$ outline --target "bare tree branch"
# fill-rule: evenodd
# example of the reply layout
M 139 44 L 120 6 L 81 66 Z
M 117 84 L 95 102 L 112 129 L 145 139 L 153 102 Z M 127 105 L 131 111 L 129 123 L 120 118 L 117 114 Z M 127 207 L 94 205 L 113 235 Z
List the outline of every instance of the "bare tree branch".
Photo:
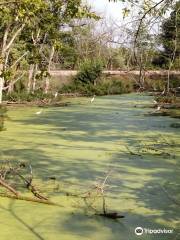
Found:
M 136 45 L 137 39 L 138 36 L 141 28 L 142 24 L 143 21 L 150 12 L 162 3 L 166 1 L 167 0 L 162 0 L 158 2 L 146 11 L 140 19 L 140 21 L 138 27 L 138 28 L 135 35 L 134 46 Z

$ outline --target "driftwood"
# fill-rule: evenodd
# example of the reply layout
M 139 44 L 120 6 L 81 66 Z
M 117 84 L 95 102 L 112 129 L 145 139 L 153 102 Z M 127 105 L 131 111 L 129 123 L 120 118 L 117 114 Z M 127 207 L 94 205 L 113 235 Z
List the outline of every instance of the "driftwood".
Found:
M 5 193 L 0 193 L 0 197 L 4 197 L 13 199 L 27 201 L 40 203 L 50 205 L 60 206 L 60 205 L 55 203 L 48 200 L 46 200 L 34 198 L 23 196 L 17 195 L 19 196 L 12 195 Z
M 15 199 L 23 200 L 28 201 L 37 202 L 46 204 L 57 205 L 48 200 L 48 198 L 42 195 L 32 183 L 33 176 L 32 169 L 31 165 L 29 165 L 30 171 L 30 175 L 29 179 L 27 179 L 22 175 L 19 172 L 21 169 L 26 167 L 26 164 L 24 163 L 20 163 L 19 166 L 13 168 L 10 165 L 8 169 L 3 169 L 2 167 L 0 174 L 0 186 L 1 186 L 8 190 L 8 192 L 9 192 L 13 194 L 5 193 L 0 193 L 0 196 L 3 197 L 7 197 Z M 23 180 L 25 184 L 27 189 L 31 191 L 31 192 L 36 198 L 29 197 L 25 197 L 20 194 L 22 193 L 17 192 L 10 184 L 6 182 L 5 178 L 7 174 L 9 174 L 11 173 L 18 176 Z
M 17 196 L 20 194 L 12 187 L 8 184 L 1 178 L 0 179 L 0 185 L 1 185 L 8 190 Z
M 46 200 L 47 202 L 48 198 L 39 193 L 39 192 L 33 184 L 32 186 L 32 177 L 28 180 L 18 173 L 16 174 L 22 179 L 23 179 L 26 185 L 27 189 L 31 191 L 34 196 L 40 199 Z

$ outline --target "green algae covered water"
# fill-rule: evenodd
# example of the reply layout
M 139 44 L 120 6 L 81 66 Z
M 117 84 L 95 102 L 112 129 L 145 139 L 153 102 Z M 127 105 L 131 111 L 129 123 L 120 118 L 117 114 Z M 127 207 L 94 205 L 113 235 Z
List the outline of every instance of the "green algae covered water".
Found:
M 0 155 L 1 161 L 22 162 L 32 165 L 34 178 L 33 182 L 41 192 L 49 196 L 51 200 L 59 204 L 59 207 L 0 197 L 0 240 L 8 240 L 12 239 L 21 240 L 92 240 L 101 239 L 106 240 L 163 239 L 180 239 L 178 234 L 180 223 L 180 145 L 179 128 L 172 128 L 171 126 L 178 123 L 178 119 L 169 117 L 148 116 L 147 113 L 153 111 L 149 107 L 153 101 L 152 97 L 143 95 L 129 94 L 130 95 L 96 97 L 94 102 L 90 104 L 90 99 L 82 98 L 70 100 L 70 106 L 44 108 L 40 115 L 34 114 L 41 109 L 34 107 L 23 107 L 9 108 L 3 127 L 4 131 L 0 131 Z M 109 174 L 104 191 L 107 211 L 115 211 L 126 217 L 117 221 L 94 215 L 102 211 L 102 199 L 96 195 L 96 186 Z M 144 234 L 137 236 L 134 231 L 137 226 L 148 229 L 166 229 L 173 230 L 172 234 Z M 12 184 L 19 187 L 25 195 L 31 195 L 17 182 Z M 89 190 L 91 197 L 84 198 L 82 193 L 89 194 Z

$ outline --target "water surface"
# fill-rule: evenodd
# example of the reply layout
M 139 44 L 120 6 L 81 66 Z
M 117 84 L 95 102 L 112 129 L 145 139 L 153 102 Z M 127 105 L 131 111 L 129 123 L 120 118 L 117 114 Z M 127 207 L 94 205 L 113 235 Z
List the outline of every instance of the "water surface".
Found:
M 174 229 L 174 234 L 159 235 L 142 235 L 141 239 L 177 239 L 180 213 L 180 196 L 179 192 L 180 186 L 179 176 L 180 144 L 179 129 L 172 128 L 171 124 L 178 123 L 178 119 L 167 117 L 146 116 L 147 112 L 154 111 L 148 107 L 154 103 L 152 97 L 143 95 L 131 94 L 128 95 L 97 97 L 92 105 L 90 99 L 82 98 L 71 100 L 71 105 L 64 107 L 44 108 L 40 115 L 34 114 L 40 109 L 36 107 L 23 107 L 9 108 L 8 117 L 4 125 L 6 131 L 0 132 L 0 156 L 2 161 L 24 161 L 32 165 L 34 177 L 34 184 L 61 206 L 49 206 L 41 204 L 14 200 L 0 197 L 0 224 L 1 228 L 0 235 L 1 240 L 15 239 L 20 240 L 33 240 L 37 239 L 52 240 L 93 240 L 97 239 L 110 240 L 130 240 L 139 239 L 134 233 L 134 229 L 139 226 L 146 228 L 155 229 L 161 228 Z M 107 207 L 109 211 L 116 211 L 126 216 L 123 220 L 116 221 L 95 216 L 93 210 L 88 208 L 83 199 L 76 197 L 66 196 L 65 192 L 78 193 L 86 191 L 104 178 L 108 172 L 109 174 L 105 191 Z M 97 211 L 102 211 L 102 203 L 99 197 L 93 204 Z M 92 200 L 88 200 L 88 204 L 92 205 Z M 21 189 L 26 194 L 26 190 Z

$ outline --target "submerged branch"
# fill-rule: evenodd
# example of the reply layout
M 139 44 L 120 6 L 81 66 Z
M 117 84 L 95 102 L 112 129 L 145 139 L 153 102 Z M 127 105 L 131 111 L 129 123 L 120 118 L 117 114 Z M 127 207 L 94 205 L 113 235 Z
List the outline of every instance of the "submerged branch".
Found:
M 1 185 L 8 190 L 17 196 L 20 194 L 12 187 L 3 180 L 2 179 L 1 177 L 0 180 L 0 185 Z
M 17 195 L 19 196 L 17 196 L 4 193 L 0 193 L 0 197 L 4 197 L 13 199 L 27 201 L 40 203 L 49 205 L 62 206 L 58 204 L 50 201 L 48 200 L 34 198 Z

